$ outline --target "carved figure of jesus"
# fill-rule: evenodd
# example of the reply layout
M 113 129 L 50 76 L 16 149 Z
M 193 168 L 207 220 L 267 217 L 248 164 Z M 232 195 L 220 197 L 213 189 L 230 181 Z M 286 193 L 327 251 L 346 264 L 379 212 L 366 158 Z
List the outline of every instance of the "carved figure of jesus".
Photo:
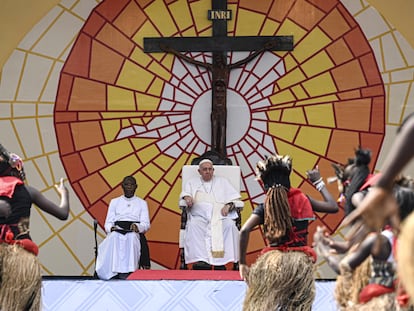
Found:
M 230 71 L 234 68 L 239 67 L 247 63 L 265 51 L 273 49 L 276 43 L 270 41 L 269 43 L 264 45 L 263 48 L 254 52 L 247 57 L 239 61 L 232 64 L 227 64 L 227 59 L 226 52 L 213 52 L 212 57 L 212 63 L 206 63 L 195 60 L 163 44 L 160 45 L 160 49 L 165 52 L 170 53 L 189 63 L 206 68 L 212 73 L 212 101 L 211 124 L 211 150 L 218 152 L 224 159 L 226 156 L 226 140 L 227 118 L 227 91 Z

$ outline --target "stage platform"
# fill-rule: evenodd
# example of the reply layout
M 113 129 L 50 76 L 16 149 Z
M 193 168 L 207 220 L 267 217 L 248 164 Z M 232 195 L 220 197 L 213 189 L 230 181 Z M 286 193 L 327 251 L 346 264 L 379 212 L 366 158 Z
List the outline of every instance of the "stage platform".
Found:
M 131 311 L 135 310 L 158 311 L 196 311 L 200 310 L 211 311 L 221 310 L 230 311 L 241 311 L 247 284 L 240 280 L 238 271 L 205 271 L 183 270 L 139 270 L 130 275 L 129 280 L 117 280 L 105 281 L 84 277 L 43 277 L 43 311 L 63 311 L 84 310 L 103 311 L 107 310 L 116 311 Z M 325 281 L 321 280 L 316 282 L 316 297 L 312 310 L 319 311 L 337 311 L 333 297 L 334 281 Z

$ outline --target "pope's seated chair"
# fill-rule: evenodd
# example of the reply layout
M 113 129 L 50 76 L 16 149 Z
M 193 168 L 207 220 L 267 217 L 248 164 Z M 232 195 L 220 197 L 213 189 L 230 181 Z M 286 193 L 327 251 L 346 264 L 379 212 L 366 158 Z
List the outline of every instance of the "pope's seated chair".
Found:
M 231 184 L 232 184 L 236 191 L 240 192 L 241 176 L 241 171 L 239 166 L 227 165 L 214 165 L 214 174 L 217 176 L 221 176 L 227 178 Z M 185 231 L 187 219 L 187 212 L 186 210 L 187 206 L 185 200 L 181 199 L 179 202 L 179 206 L 182 212 L 181 217 L 181 225 L 179 238 L 180 258 L 180 269 L 184 270 L 188 269 L 187 265 L 185 262 L 184 249 Z M 182 169 L 182 188 L 184 188 L 185 183 L 191 178 L 200 176 L 198 169 L 198 165 L 185 165 Z M 239 217 L 235 220 L 236 227 L 240 230 L 241 226 L 241 211 L 244 206 L 244 202 L 240 200 L 234 203 Z M 238 263 L 234 263 L 233 269 L 238 271 Z

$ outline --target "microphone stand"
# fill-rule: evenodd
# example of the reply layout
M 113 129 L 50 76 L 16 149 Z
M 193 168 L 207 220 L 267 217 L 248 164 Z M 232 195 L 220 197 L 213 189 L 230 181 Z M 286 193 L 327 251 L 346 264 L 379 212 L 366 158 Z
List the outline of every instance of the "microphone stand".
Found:
M 95 247 L 94 246 L 95 254 L 95 265 L 94 278 L 98 278 L 96 271 L 96 266 L 98 251 L 97 234 L 98 221 L 95 218 L 94 220 L 94 231 Z

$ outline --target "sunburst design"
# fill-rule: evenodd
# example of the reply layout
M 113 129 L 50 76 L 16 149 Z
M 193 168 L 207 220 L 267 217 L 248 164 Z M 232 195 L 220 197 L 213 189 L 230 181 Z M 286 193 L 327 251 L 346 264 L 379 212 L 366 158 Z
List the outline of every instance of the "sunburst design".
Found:
M 122 129 L 115 139 L 120 139 L 136 137 L 143 138 L 155 138 L 157 147 L 170 156 L 177 158 L 184 152 L 199 154 L 209 149 L 210 143 L 211 79 L 209 71 L 176 58 L 171 69 L 174 74 L 170 81 L 164 81 L 159 108 L 160 116 L 155 116 L 145 125 L 132 125 Z M 235 150 L 246 150 L 245 139 L 262 142 L 264 140 L 271 141 L 271 137 L 267 133 L 267 120 L 265 112 L 272 105 L 268 97 L 273 95 L 272 90 L 275 81 L 284 74 L 284 67 L 279 57 L 271 53 L 265 53 L 242 68 L 230 73 L 230 78 L 228 92 L 228 121 L 229 127 L 227 132 L 228 140 L 228 153 L 231 158 L 236 154 Z M 189 57 L 206 63 L 210 62 L 208 55 L 199 56 L 189 53 Z M 276 152 L 271 144 L 269 148 L 263 149 L 267 154 Z M 233 53 L 229 55 L 232 60 Z

